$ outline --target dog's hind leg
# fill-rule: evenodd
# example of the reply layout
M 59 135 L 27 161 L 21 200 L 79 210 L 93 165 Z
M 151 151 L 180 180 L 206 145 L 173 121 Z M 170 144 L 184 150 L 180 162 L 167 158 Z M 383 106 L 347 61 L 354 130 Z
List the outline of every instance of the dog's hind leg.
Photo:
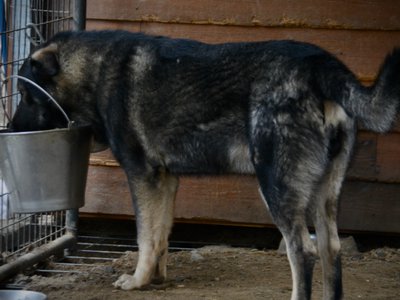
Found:
M 331 300 L 342 299 L 343 293 L 341 270 L 340 242 L 338 234 L 337 223 L 337 208 L 338 198 L 347 167 L 353 144 L 355 131 L 353 122 L 349 122 L 349 124 L 341 124 L 348 127 L 336 134 L 340 138 L 335 138 L 330 142 L 337 144 L 330 146 L 337 149 L 337 153 L 335 153 L 325 175 L 316 192 L 314 223 L 316 231 L 319 254 L 321 260 L 323 276 L 323 299 Z
M 323 132 L 317 129 L 323 121 L 301 114 L 291 114 L 286 111 L 273 115 L 261 106 L 252 114 L 251 143 L 252 157 L 262 196 L 266 202 L 273 220 L 281 232 L 286 243 L 287 253 L 292 273 L 292 300 L 307 299 L 311 298 L 313 270 L 317 254 L 317 250 L 311 239 L 307 224 L 310 205 L 313 199 L 313 194 L 318 183 L 324 174 L 327 163 L 327 150 L 325 144 L 320 142 L 323 138 Z
M 273 187 L 277 191 L 274 193 L 268 192 L 268 184 L 260 183 L 263 196 L 268 206 L 275 223 L 281 232 L 285 241 L 287 252 L 292 274 L 292 300 L 306 299 L 310 299 L 312 288 L 312 278 L 316 255 L 316 250 L 309 233 L 306 222 L 306 207 L 303 206 L 307 200 L 307 195 L 300 195 L 298 191 L 282 183 L 276 183 L 280 187 L 275 186 Z M 279 199 L 276 195 L 280 194 Z
M 322 265 L 323 279 L 323 299 L 341 299 L 343 292 L 342 285 L 340 247 L 340 242 L 337 229 L 336 216 L 337 218 L 337 198 L 344 174 L 341 169 L 333 168 L 324 180 L 321 185 L 320 191 L 317 194 L 318 200 L 317 198 L 316 209 L 314 218 L 314 222 L 317 238 L 318 250 Z
M 259 161 L 255 160 L 255 167 L 261 190 L 262 195 L 267 204 L 272 217 L 275 223 L 281 232 L 286 243 L 287 253 L 292 273 L 292 300 L 307 299 L 311 298 L 313 268 L 315 263 L 317 251 L 311 239 L 307 226 L 307 214 L 309 202 L 311 198 L 316 178 L 320 175 L 319 171 L 314 170 L 307 169 L 307 164 L 312 164 L 310 156 L 301 154 L 298 146 L 291 149 L 283 149 L 288 145 L 289 148 L 291 143 L 283 143 L 274 150 L 274 160 L 269 162 L 263 160 L 262 155 L 259 156 Z
M 154 280 L 158 283 L 166 278 L 166 270 L 168 247 L 168 237 L 172 227 L 174 200 L 178 184 L 178 179 L 164 170 L 157 170 L 155 174 L 150 175 L 146 178 L 129 178 L 132 193 L 134 200 L 137 223 L 139 254 L 137 266 L 134 275 L 123 274 L 115 283 L 114 286 L 127 290 L 141 288 L 149 284 Z

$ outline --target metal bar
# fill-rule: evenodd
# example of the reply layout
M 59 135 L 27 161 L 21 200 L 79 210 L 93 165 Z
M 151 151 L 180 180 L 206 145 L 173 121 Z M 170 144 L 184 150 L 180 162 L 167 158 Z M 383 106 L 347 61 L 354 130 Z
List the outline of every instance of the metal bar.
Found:
M 99 250 L 93 250 L 85 249 L 87 250 L 82 249 L 77 251 L 80 253 L 91 253 L 89 254 L 93 253 L 106 254 L 114 254 L 121 255 L 126 252 L 124 251 L 115 251 Z
M 77 246 L 77 235 L 78 227 L 79 213 L 78 209 L 72 209 L 66 211 L 66 218 L 65 222 L 66 226 L 65 225 L 66 231 L 67 233 L 74 237 L 74 241 L 73 244 L 71 244 L 69 248 L 65 249 L 65 253 L 64 254 L 65 256 L 70 255 L 76 252 Z
M 34 272 L 39 273 L 44 273 L 61 274 L 59 273 L 66 274 L 88 274 L 88 272 L 84 272 L 71 270 L 54 270 L 42 269 L 38 269 Z
M 78 227 L 79 213 L 78 209 L 72 209 L 66 211 L 66 228 L 67 232 L 71 233 L 72 235 L 76 236 L 77 234 Z
M 6 279 L 43 260 L 59 252 L 73 244 L 75 240 L 74 236 L 70 234 L 67 234 L 62 237 L 47 244 L 41 246 L 35 249 L 14 261 L 1 266 L 0 267 L 0 282 Z
M 89 267 L 93 266 L 93 264 L 85 263 L 75 263 L 69 262 L 65 263 L 61 262 L 54 262 L 53 264 L 56 266 L 73 267 Z
M 128 241 L 133 243 L 135 242 L 136 244 L 136 239 L 123 237 L 116 237 L 96 236 L 80 235 L 79 238 L 82 239 L 100 240 L 111 240 L 113 241 L 117 240 L 124 241 Z
M 39 85 L 30 79 L 23 76 L 17 75 L 11 75 L 7 77 L 6 76 L 4 83 L 6 83 L 8 79 L 16 79 L 21 80 L 28 83 L 33 86 L 38 90 L 48 97 L 64 116 L 68 123 L 68 128 L 71 124 L 71 120 L 63 109 L 54 98 L 52 95 L 51 95 L 44 89 Z
M 72 12 L 73 20 L 73 30 L 85 30 L 86 24 L 86 0 L 75 0 L 73 4 Z
M 131 248 L 136 249 L 139 247 L 136 245 L 120 244 L 116 244 L 100 243 L 96 243 L 82 242 L 78 242 L 78 245 L 93 247 L 99 246 L 104 247 L 124 248 Z
M 67 256 L 64 258 L 71 259 L 83 260 L 94 261 L 112 261 L 116 258 L 110 258 L 96 257 L 92 257 L 76 256 Z M 1 282 L 1 278 L 0 280 Z

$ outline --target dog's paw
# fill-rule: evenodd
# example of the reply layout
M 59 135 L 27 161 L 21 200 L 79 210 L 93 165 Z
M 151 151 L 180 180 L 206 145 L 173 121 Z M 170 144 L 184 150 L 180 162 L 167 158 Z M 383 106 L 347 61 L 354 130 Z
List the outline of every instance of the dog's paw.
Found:
M 122 290 L 127 290 L 138 289 L 143 287 L 143 285 L 138 283 L 136 279 L 135 279 L 133 275 L 124 274 L 120 276 L 118 280 L 113 283 L 114 287 L 124 289 Z

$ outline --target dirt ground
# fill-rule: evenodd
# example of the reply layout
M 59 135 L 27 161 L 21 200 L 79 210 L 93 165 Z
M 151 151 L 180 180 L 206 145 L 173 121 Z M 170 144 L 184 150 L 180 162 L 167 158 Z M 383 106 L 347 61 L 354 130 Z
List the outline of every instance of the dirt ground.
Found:
M 126 252 L 122 257 L 111 262 L 76 268 L 81 274 L 59 274 L 46 277 L 36 275 L 23 279 L 28 282 L 27 289 L 40 291 L 48 295 L 49 299 L 81 299 L 90 300 L 113 299 L 182 299 L 186 300 L 199 299 L 220 299 L 224 300 L 249 299 L 290 299 L 291 281 L 289 265 L 285 255 L 281 254 L 274 250 L 265 251 L 241 248 L 234 248 L 222 246 L 210 246 L 194 250 L 171 253 L 168 262 L 169 280 L 162 286 L 153 286 L 146 290 L 136 291 L 124 291 L 113 288 L 112 283 L 124 272 L 133 272 L 137 257 L 137 252 Z M 348 254 L 343 257 L 343 277 L 346 299 L 400 299 L 400 249 L 380 248 L 368 252 Z M 313 299 L 321 299 L 322 295 L 321 270 L 318 262 L 315 271 L 313 286 Z

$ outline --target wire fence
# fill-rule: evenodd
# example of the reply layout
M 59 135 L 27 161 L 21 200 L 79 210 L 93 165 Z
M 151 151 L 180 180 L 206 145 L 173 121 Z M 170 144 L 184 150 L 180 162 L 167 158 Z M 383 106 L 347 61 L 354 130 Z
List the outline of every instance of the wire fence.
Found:
M 73 28 L 73 8 L 76 1 L 70 0 L 0 0 L 0 39 L 1 51 L 0 74 L 2 83 L 9 76 L 18 74 L 19 69 L 32 50 L 59 31 L 69 30 Z M 55 240 L 64 235 L 66 231 L 66 211 L 35 213 L 37 214 L 15 214 L 10 211 L 9 194 L 0 173 L 0 266 L 16 259 L 21 255 L 39 246 Z M 0 99 L 2 108 L 0 108 L 0 129 L 6 128 L 9 116 L 12 116 L 20 100 L 20 96 L 17 89 L 17 79 L 9 79 L 6 84 L 2 84 Z

